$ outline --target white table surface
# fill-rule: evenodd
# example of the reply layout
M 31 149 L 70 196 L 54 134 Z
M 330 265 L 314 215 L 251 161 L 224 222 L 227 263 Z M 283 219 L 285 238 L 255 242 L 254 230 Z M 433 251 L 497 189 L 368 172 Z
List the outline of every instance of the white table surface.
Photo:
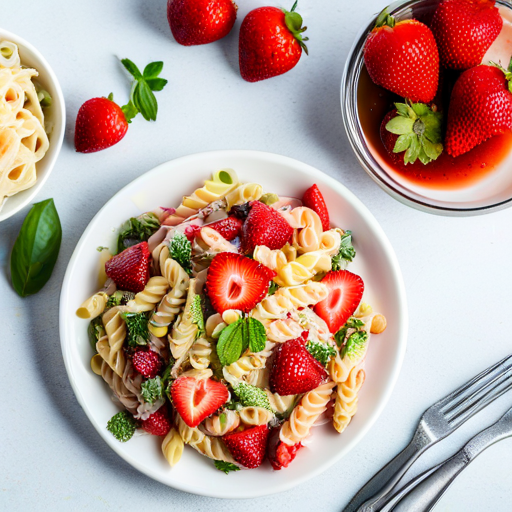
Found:
M 264 0 L 242 0 L 237 23 L 229 37 L 208 46 L 185 48 L 174 43 L 165 16 L 165 0 L 88 0 L 83 2 L 59 0 L 17 0 L 2 6 L 2 27 L 31 41 L 47 58 L 59 78 L 68 104 L 66 140 L 55 169 L 36 200 L 54 197 L 63 226 L 63 244 L 52 279 L 39 294 L 21 300 L 11 288 L 8 273 L 9 254 L 28 208 L 0 225 L 0 381 L 4 400 L 0 415 L 0 511 L 49 510 L 221 510 L 313 510 L 340 511 L 358 489 L 408 442 L 418 417 L 427 406 L 510 351 L 512 210 L 471 218 L 456 219 L 433 216 L 410 209 L 386 195 L 360 168 L 346 140 L 339 108 L 339 87 L 344 62 L 355 35 L 371 14 L 383 8 L 383 1 L 301 0 L 300 10 L 308 26 L 310 57 L 303 57 L 296 68 L 286 75 L 256 84 L 245 83 L 238 74 L 237 38 L 240 22 L 250 9 L 265 4 Z M 302 160 L 334 176 L 360 197 L 378 219 L 394 246 L 403 271 L 410 309 L 410 329 L 407 353 L 401 375 L 387 408 L 361 444 L 324 474 L 291 491 L 252 501 L 221 501 L 178 492 L 140 474 L 108 448 L 90 424 L 74 396 L 64 368 L 58 333 L 58 300 L 64 272 L 79 237 L 99 208 L 120 188 L 155 165 L 187 154 L 216 149 L 253 149 L 279 153 Z M 150 124 L 137 117 L 124 140 L 114 148 L 91 155 L 75 154 L 73 143 L 74 123 L 79 106 L 87 99 L 113 92 L 119 102 L 126 100 L 130 86 L 117 58 L 128 56 L 141 67 L 153 60 L 165 60 L 162 76 L 170 80 L 165 92 L 157 93 L 159 104 L 158 122 Z M 438 505 L 437 511 L 508 511 L 512 500 L 512 441 L 505 441 L 489 449 L 463 473 Z M 434 449 L 414 467 L 417 471 L 449 456 L 477 431 L 495 421 L 512 403 L 512 395 L 505 396 Z

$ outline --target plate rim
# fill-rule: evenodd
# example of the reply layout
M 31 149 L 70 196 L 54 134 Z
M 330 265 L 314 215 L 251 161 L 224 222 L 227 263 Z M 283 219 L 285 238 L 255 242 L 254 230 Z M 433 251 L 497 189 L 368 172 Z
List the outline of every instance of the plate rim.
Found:
M 409 320 L 405 285 L 399 263 L 390 241 L 377 220 L 360 199 L 343 184 L 315 167 L 293 158 L 269 152 L 254 150 L 215 150 L 190 154 L 164 162 L 142 174 L 117 191 L 97 212 L 90 221 L 77 242 L 67 266 L 61 288 L 59 303 L 59 331 L 61 348 L 68 379 L 78 402 L 96 431 L 109 447 L 139 472 L 169 487 L 197 495 L 226 499 L 248 499 L 271 495 L 289 490 L 319 475 L 337 463 L 355 447 L 359 444 L 373 426 L 388 403 L 401 371 L 406 351 Z M 269 491 L 257 488 L 250 494 L 237 494 L 235 488 L 228 497 L 222 492 L 210 492 L 195 488 L 193 484 L 178 482 L 170 482 L 161 478 L 159 473 L 143 466 L 122 450 L 122 444 L 114 442 L 114 438 L 109 439 L 107 430 L 98 428 L 72 375 L 70 351 L 67 347 L 67 316 L 63 314 L 70 292 L 68 284 L 74 272 L 80 250 L 105 208 L 128 188 L 140 181 L 146 181 L 152 175 L 157 175 L 162 169 L 171 163 L 176 165 L 198 159 L 218 158 L 221 154 L 228 158 L 242 157 L 250 160 L 271 161 L 300 168 L 312 176 L 319 175 L 341 196 L 350 203 L 379 234 L 379 241 L 390 262 L 390 267 L 393 273 L 392 280 L 396 286 L 400 314 L 398 329 L 398 351 L 393 363 L 390 377 L 386 384 L 386 390 L 378 406 L 372 410 L 370 417 L 351 442 L 338 452 L 334 458 L 327 460 L 314 469 Z

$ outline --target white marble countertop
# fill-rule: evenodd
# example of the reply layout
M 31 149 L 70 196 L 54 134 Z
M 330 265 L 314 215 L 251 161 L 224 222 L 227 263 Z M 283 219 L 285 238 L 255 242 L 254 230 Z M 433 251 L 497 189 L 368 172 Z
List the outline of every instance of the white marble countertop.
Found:
M 2 7 L 2 27 L 29 40 L 45 55 L 61 81 L 68 109 L 66 140 L 54 172 L 36 199 L 54 198 L 63 226 L 63 244 L 52 279 L 39 294 L 21 300 L 10 287 L 8 256 L 28 208 L 0 225 L 0 381 L 5 401 L 0 417 L 0 509 L 7 511 L 46 510 L 198 510 L 313 510 L 340 511 L 359 487 L 408 442 L 420 414 L 427 406 L 511 351 L 509 323 L 511 296 L 512 209 L 480 217 L 457 219 L 432 216 L 403 206 L 380 190 L 359 166 L 346 140 L 339 108 L 339 92 L 342 69 L 352 40 L 371 14 L 383 8 L 383 1 L 301 0 L 299 7 L 308 26 L 310 57 L 303 57 L 297 67 L 286 75 L 256 84 L 245 83 L 238 74 L 237 38 L 240 22 L 250 9 L 265 4 L 264 0 L 244 0 L 235 29 L 225 40 L 207 46 L 186 48 L 174 43 L 165 16 L 165 0 L 89 0 L 85 2 L 17 0 Z M 366 437 L 349 455 L 322 475 L 289 492 L 252 501 L 222 501 L 177 492 L 138 473 L 105 445 L 76 401 L 63 365 L 58 332 L 58 299 L 65 269 L 80 235 L 99 208 L 126 183 L 160 163 L 184 155 L 212 149 L 254 149 L 279 153 L 302 160 L 332 175 L 351 189 L 368 206 L 389 236 L 401 264 L 408 293 L 410 326 L 407 354 L 398 383 L 386 409 Z M 158 93 L 159 107 L 158 122 L 150 124 L 137 117 L 124 141 L 113 149 L 89 155 L 76 154 L 72 143 L 76 113 L 84 100 L 113 91 L 120 102 L 127 98 L 129 85 L 117 58 L 128 56 L 141 67 L 152 60 L 165 60 L 162 76 L 170 80 L 165 93 Z M 436 511 L 510 511 L 512 498 L 512 441 L 504 441 L 478 458 L 451 487 Z M 450 455 L 475 433 L 497 419 L 512 403 L 512 394 L 503 397 L 435 448 L 415 466 L 415 472 Z

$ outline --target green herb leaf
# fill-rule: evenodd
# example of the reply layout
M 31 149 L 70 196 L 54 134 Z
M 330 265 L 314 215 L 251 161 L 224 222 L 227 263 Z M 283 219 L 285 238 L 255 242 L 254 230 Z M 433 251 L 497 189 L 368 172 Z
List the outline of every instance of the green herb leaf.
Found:
M 217 352 L 220 361 L 223 366 L 229 365 L 239 359 L 243 351 L 244 339 L 244 327 L 245 323 L 244 319 L 239 319 L 239 320 L 229 325 L 222 330 L 217 345 Z
M 368 333 L 365 331 L 356 331 L 349 336 L 345 344 L 341 350 L 341 356 L 342 358 L 346 356 L 353 360 L 357 359 L 362 356 L 368 339 Z
M 126 322 L 127 332 L 127 342 L 130 347 L 136 347 L 140 345 L 146 345 L 149 340 L 148 320 L 145 313 L 139 313 L 121 312 L 121 318 Z
M 88 329 L 88 335 L 91 346 L 96 353 L 96 344 L 99 340 L 99 339 L 105 335 L 105 331 L 104 326 L 102 320 L 102 314 L 92 320 L 89 324 Z
M 176 233 L 171 240 L 169 245 L 169 249 L 170 257 L 179 263 L 184 270 L 190 275 L 191 273 L 191 243 L 183 233 Z
M 154 78 L 152 79 L 147 79 L 146 82 L 152 91 L 161 91 L 165 86 L 168 82 L 166 79 L 158 78 Z
M 241 404 L 245 407 L 262 407 L 272 412 L 275 412 L 271 406 L 267 395 L 264 389 L 242 382 L 239 385 L 233 388 L 234 393 L 238 396 Z
M 109 420 L 107 424 L 107 428 L 114 436 L 118 441 L 122 442 L 126 442 L 131 439 L 137 427 L 136 423 L 132 416 L 126 411 L 121 411 L 116 414 Z
M 156 61 L 156 62 L 149 63 L 145 68 L 143 72 L 143 77 L 146 79 L 156 78 L 160 74 L 163 69 L 164 62 L 160 61 Z
M 122 305 L 126 305 L 130 300 L 134 299 L 135 293 L 129 291 L 117 290 L 108 298 L 106 306 L 108 308 Z
M 311 340 L 306 345 L 307 349 L 313 357 L 319 361 L 322 365 L 326 366 L 331 357 L 334 357 L 336 354 L 336 350 L 331 346 L 327 344 L 323 343 L 319 341 L 315 341 Z
M 214 463 L 215 467 L 219 470 L 222 471 L 227 474 L 232 471 L 239 471 L 240 469 L 239 467 L 232 463 L 220 460 L 215 460 Z
M 346 336 L 349 329 L 353 329 L 357 331 L 361 330 L 365 325 L 363 321 L 351 315 L 347 321 L 334 336 L 338 346 L 341 347 L 345 341 Z
M 265 348 L 266 340 L 266 333 L 265 328 L 262 323 L 258 320 L 251 317 L 246 320 L 248 328 L 249 342 L 248 344 L 250 351 L 256 353 L 261 351 Z
M 163 394 L 163 385 L 162 381 L 159 376 L 154 377 L 156 378 L 145 380 L 141 385 L 141 393 L 145 401 L 150 404 L 153 404 L 157 399 L 162 398 Z
M 121 60 L 121 62 L 123 65 L 132 76 L 137 80 L 142 79 L 142 75 L 140 71 L 136 65 L 130 60 L 126 58 Z
M 356 255 L 356 252 L 352 244 L 352 232 L 347 229 L 341 237 L 340 249 L 337 254 L 332 257 L 332 270 L 335 271 L 345 269 L 348 263 L 352 261 Z
M 121 252 L 127 248 L 147 240 L 160 228 L 160 223 L 158 217 L 153 212 L 149 212 L 141 214 L 137 217 L 132 217 L 122 225 L 118 238 L 117 247 L 117 253 Z
M 131 100 L 130 100 L 128 104 L 121 107 L 121 111 L 122 110 L 126 120 L 130 124 L 132 120 L 139 112 L 137 108 Z
M 270 284 L 269 288 L 268 293 L 269 296 L 273 295 L 279 288 L 279 285 L 273 281 L 271 281 Z
M 156 99 L 153 93 L 148 85 L 145 81 L 139 81 L 134 93 L 134 101 L 135 105 L 140 112 L 147 121 L 151 120 L 156 121 L 158 107 Z
M 50 278 L 58 257 L 62 236 L 62 230 L 60 220 L 52 198 L 38 203 L 32 207 L 24 221 L 21 229 L 12 251 L 10 264 L 12 284 L 16 292 L 23 297 L 36 293 L 41 290 Z

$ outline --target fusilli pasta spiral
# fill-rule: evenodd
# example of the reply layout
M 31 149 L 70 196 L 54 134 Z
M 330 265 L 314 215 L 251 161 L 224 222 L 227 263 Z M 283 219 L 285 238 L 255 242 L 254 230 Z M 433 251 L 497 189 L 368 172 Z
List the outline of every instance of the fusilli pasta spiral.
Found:
M 126 362 L 123 347 L 127 332 L 125 323 L 121 316 L 121 312 L 125 309 L 118 306 L 110 309 L 103 315 L 102 319 L 106 335 L 100 338 L 96 345 L 96 349 L 101 356 L 109 365 L 116 374 L 122 377 Z
M 215 414 L 205 419 L 203 423 L 203 428 L 207 435 L 217 437 L 221 437 L 234 430 L 240 425 L 240 417 L 238 413 L 231 410 L 227 409 L 219 414 Z
M 135 295 L 135 298 L 128 302 L 127 306 L 130 311 L 138 313 L 153 310 L 162 299 L 167 292 L 169 286 L 168 281 L 164 276 L 155 276 L 150 278 L 143 290 Z
M 171 467 L 174 467 L 181 459 L 184 448 L 184 443 L 179 434 L 175 428 L 171 428 L 171 429 L 164 439 L 161 446 L 162 452 Z
M 240 205 L 251 201 L 258 200 L 262 195 L 263 191 L 262 186 L 256 183 L 246 183 L 240 185 L 236 188 L 230 192 L 225 196 L 228 211 L 235 205 Z
M 82 303 L 82 305 L 77 309 L 76 314 L 79 317 L 83 319 L 93 319 L 102 314 L 105 309 L 108 299 L 108 295 L 103 292 L 98 292 L 88 299 Z
M 189 354 L 189 360 L 192 367 L 196 369 L 201 370 L 208 368 L 210 364 L 210 358 L 212 351 L 212 347 L 210 341 L 204 337 L 200 337 L 193 343 L 190 349 Z
M 245 424 L 253 426 L 260 425 L 268 424 L 272 420 L 274 416 L 272 412 L 262 407 L 254 407 L 250 406 L 248 407 L 243 407 L 239 412 L 241 421 Z
M 338 384 L 335 401 L 333 417 L 333 424 L 335 429 L 340 433 L 344 431 L 357 411 L 358 399 L 358 393 L 364 382 L 365 378 L 365 373 L 363 369 L 353 368 L 350 373 L 349 377 L 344 383 Z

